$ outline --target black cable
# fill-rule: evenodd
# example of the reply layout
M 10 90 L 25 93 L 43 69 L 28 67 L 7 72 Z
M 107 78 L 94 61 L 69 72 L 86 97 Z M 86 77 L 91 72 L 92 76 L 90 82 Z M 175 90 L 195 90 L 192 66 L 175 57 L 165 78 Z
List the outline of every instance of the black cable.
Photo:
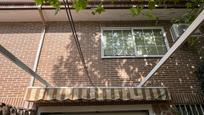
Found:
M 67 17 L 69 21 L 69 23 L 71 27 L 72 32 L 77 48 L 78 52 L 80 57 L 85 71 L 90 83 L 91 83 L 91 85 L 95 87 L 95 86 L 92 80 L 91 79 L 90 75 L 89 74 L 88 69 L 86 65 L 85 61 L 81 48 L 77 33 L 75 27 L 75 26 L 71 12 L 69 5 L 68 0 L 66 0 L 66 3 L 65 0 L 63 0 L 64 4 Z

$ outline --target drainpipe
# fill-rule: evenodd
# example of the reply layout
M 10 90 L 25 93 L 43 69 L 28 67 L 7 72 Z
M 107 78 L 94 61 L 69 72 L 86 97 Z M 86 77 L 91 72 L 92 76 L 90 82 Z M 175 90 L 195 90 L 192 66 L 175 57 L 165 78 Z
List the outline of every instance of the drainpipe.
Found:
M 38 65 L 41 53 L 43 46 L 45 36 L 46 30 L 46 23 L 42 10 L 42 5 L 40 5 L 39 7 L 38 5 L 38 10 L 42 21 L 43 27 L 41 34 L 41 35 L 37 51 L 34 63 L 33 68 L 32 68 L 35 73 L 37 70 Z M 33 86 L 34 84 L 35 79 L 33 76 L 30 82 L 30 86 Z
M 34 63 L 32 70 L 35 72 L 37 71 L 37 69 L 39 62 L 40 57 L 43 46 L 45 36 L 46 30 L 46 23 L 42 10 L 42 5 L 38 6 L 38 9 L 41 20 L 42 20 L 43 28 L 42 30 L 40 39 L 37 51 Z M 28 109 L 32 109 L 36 108 L 35 105 L 34 107 L 32 101 L 31 103 L 26 101 L 24 104 L 24 107 Z M 30 87 L 34 86 L 34 83 L 35 79 L 36 78 L 32 77 L 29 85 Z

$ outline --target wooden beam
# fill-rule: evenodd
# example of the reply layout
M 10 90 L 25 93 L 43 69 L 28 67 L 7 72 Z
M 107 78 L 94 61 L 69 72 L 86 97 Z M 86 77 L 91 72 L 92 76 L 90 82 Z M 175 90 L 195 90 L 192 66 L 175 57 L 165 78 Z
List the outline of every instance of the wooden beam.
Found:
M 4 55 L 6 57 L 13 62 L 22 69 L 31 75 L 38 80 L 43 84 L 46 86 L 51 86 L 47 81 L 42 78 L 36 73 L 25 64 L 19 59 L 10 52 L 5 48 L 1 45 L 0 46 L 0 53 Z
M 190 36 L 192 32 L 194 32 L 199 26 L 203 21 L 204 19 L 204 10 L 202 10 L 202 11 L 192 23 L 187 29 L 174 44 L 162 58 L 158 63 L 149 73 L 140 83 L 138 86 L 138 87 L 142 87 L 146 82 L 148 80 L 152 77 L 155 73 L 169 58 L 181 45 L 182 44 L 186 41 L 184 40 L 187 40 L 188 36 Z

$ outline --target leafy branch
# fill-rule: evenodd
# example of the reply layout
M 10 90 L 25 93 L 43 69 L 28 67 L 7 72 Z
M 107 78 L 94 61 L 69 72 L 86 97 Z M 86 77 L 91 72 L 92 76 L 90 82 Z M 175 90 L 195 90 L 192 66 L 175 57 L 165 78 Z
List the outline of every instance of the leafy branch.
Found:
M 136 4 L 132 6 L 129 10 L 130 12 L 133 16 L 137 16 L 141 14 L 148 17 L 152 19 L 158 19 L 158 17 L 157 17 L 153 14 L 151 10 L 155 9 L 158 6 L 162 5 L 166 5 L 166 3 L 174 3 L 175 5 L 180 2 L 185 1 L 183 0 L 139 0 L 137 1 L 142 3 L 144 2 L 148 2 L 147 5 L 147 7 L 149 10 L 145 12 L 143 12 L 144 6 L 142 5 L 140 6 Z M 191 9 L 193 11 L 187 14 L 184 14 L 183 19 L 185 19 L 187 20 L 183 22 L 188 22 L 193 21 L 191 20 L 195 18 L 194 13 L 195 15 L 198 14 L 193 12 L 197 12 L 195 10 L 204 3 L 204 0 L 188 0 L 185 5 L 187 9 Z M 57 11 L 61 8 L 60 7 L 61 4 L 59 0 L 35 0 L 37 5 L 48 4 L 54 7 Z M 73 6 L 74 9 L 78 12 L 84 9 L 86 9 L 88 4 L 88 0 L 72 0 Z M 105 8 L 104 8 L 102 3 L 100 3 L 94 8 L 93 8 L 91 13 L 94 15 L 103 13 L 104 11 L 105 13 Z M 117 0 L 115 0 L 110 0 L 113 5 L 116 1 Z M 173 20 L 178 22 L 180 21 L 184 21 L 182 20 L 175 19 Z
M 97 7 L 92 10 L 92 13 L 93 15 L 98 14 L 102 14 L 100 13 L 105 12 L 105 10 L 102 4 L 102 3 L 98 5 L 97 6 Z
M 86 0 L 74 0 L 73 6 L 78 13 L 80 10 L 86 9 L 85 8 L 87 7 L 88 1 Z

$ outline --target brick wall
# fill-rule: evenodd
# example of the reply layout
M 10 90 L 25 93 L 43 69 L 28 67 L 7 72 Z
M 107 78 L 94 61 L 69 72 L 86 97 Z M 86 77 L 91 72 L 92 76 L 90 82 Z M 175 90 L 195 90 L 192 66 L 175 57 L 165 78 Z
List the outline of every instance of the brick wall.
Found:
M 113 27 L 146 26 L 155 26 L 155 22 L 90 22 L 76 22 L 76 28 L 79 35 L 81 45 L 89 71 L 92 81 L 98 86 L 136 86 L 142 78 L 146 76 L 149 71 L 153 68 L 160 58 L 145 58 L 123 59 L 102 59 L 100 50 L 100 27 Z M 38 69 L 39 74 L 41 75 L 51 83 L 57 86 L 90 86 L 89 80 L 85 74 L 78 54 L 76 48 L 75 43 L 71 35 L 71 30 L 66 25 L 66 23 L 61 23 L 50 23 L 45 39 L 45 41 Z M 153 78 L 153 79 L 148 82 L 148 86 L 163 86 L 170 87 L 170 92 L 181 93 L 194 93 L 199 92 L 199 83 L 196 78 L 194 72 L 199 61 L 199 57 L 193 51 L 189 50 L 185 50 L 182 48 L 175 53 Z M 170 22 L 164 21 L 160 22 L 158 26 L 164 26 L 165 30 L 167 32 L 168 40 L 171 47 L 172 44 L 172 40 L 169 32 Z
M 33 65 L 38 45 L 39 39 L 40 41 L 41 29 L 41 24 L 39 23 L 0 23 L 0 44 L 12 53 L 18 58 L 21 60 L 31 68 L 33 67 Z M 11 98 L 14 97 L 23 97 L 25 92 L 26 87 L 29 85 L 30 77 L 30 75 L 29 75 L 0 53 L 0 97 L 7 97 Z
M 147 22 L 149 23 L 137 22 L 104 22 L 98 23 L 100 22 L 77 22 L 76 25 L 77 32 L 78 32 L 82 49 L 89 71 L 92 81 L 98 86 L 136 86 L 141 78 L 145 76 L 145 75 L 155 64 L 159 58 L 146 58 L 148 59 L 143 58 L 123 59 L 102 59 L 101 56 L 100 37 L 101 31 L 100 27 L 115 27 L 119 26 L 124 27 L 133 26 L 154 26 L 155 23 Z M 41 75 L 51 83 L 57 86 L 90 86 L 90 82 L 84 72 L 76 47 L 74 40 L 71 36 L 71 30 L 67 27 L 66 23 L 50 23 L 46 35 L 42 53 L 39 64 L 38 71 L 40 75 Z M 166 25 L 167 22 L 163 22 L 163 25 Z
M 147 74 L 154 66 L 158 62 L 160 58 L 143 58 L 121 59 L 101 59 L 100 34 L 100 27 L 117 27 L 156 26 L 154 21 L 144 22 L 140 22 L 77 22 L 76 27 L 79 37 L 82 49 L 88 68 L 91 78 L 96 86 L 136 86 Z M 71 33 L 71 29 L 67 26 L 65 22 L 53 22 L 48 24 L 48 26 L 37 72 L 45 79 L 54 86 L 91 86 L 90 82 L 85 73 L 77 51 L 75 43 Z M 164 86 L 169 87 L 171 92 L 176 93 L 195 93 L 199 92 L 199 83 L 194 73 L 196 67 L 199 62 L 199 56 L 198 56 L 190 50 L 181 49 L 175 53 L 158 72 L 146 85 L 149 86 Z M 0 25 L 1 33 L 0 42 L 5 47 L 15 54 L 32 68 L 40 36 L 41 27 L 36 23 L 20 23 L 10 24 L 4 23 Z M 13 64 L 1 55 L 1 63 L 4 62 L 4 66 L 0 66 L 1 78 L 7 82 L 0 81 L 1 84 L 6 84 L 0 86 L 0 90 L 6 93 L 0 94 L 0 96 L 7 96 L 12 95 L 8 92 L 12 92 L 14 97 L 15 92 L 20 92 L 19 96 L 23 96 L 21 87 L 25 88 L 28 84 L 30 78 Z M 172 45 L 172 41 L 169 32 L 170 22 L 166 21 L 161 21 L 158 26 L 164 26 L 164 28 L 167 33 L 169 44 Z M 17 88 L 14 84 L 18 84 L 19 76 L 22 81 Z M 35 82 L 35 86 L 39 86 L 39 82 Z M 20 51 L 19 48 L 23 48 Z M 16 88 L 14 92 L 14 87 Z M 7 87 L 9 83 L 9 87 Z

